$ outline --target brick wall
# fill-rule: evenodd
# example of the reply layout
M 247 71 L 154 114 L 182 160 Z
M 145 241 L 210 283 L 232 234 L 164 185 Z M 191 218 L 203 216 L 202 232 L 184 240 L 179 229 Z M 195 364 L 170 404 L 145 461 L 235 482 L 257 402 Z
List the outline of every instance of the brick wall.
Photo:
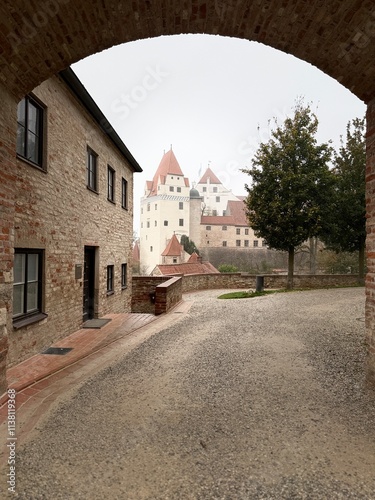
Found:
M 182 277 L 174 277 L 163 283 L 159 284 L 156 288 L 155 309 L 155 315 L 158 315 L 167 312 L 182 299 Z
M 0 115 L 0 128 L 1 132 L 0 141 L 0 219 L 1 223 L 0 228 L 0 395 L 6 390 L 6 362 L 8 350 L 8 336 L 11 326 L 11 319 L 10 315 L 12 294 L 13 274 L 14 215 L 15 213 L 15 200 L 14 185 L 16 180 L 15 169 L 16 117 L 16 101 L 14 97 L 0 85 L 0 98 L 2 107 Z
M 75 265 L 83 265 L 85 245 L 96 247 L 95 277 L 95 316 L 99 317 L 111 313 L 129 312 L 131 308 L 131 263 L 133 200 L 133 175 L 124 158 L 62 81 L 56 76 L 34 89 L 35 96 L 46 106 L 47 124 L 47 168 L 45 172 L 20 159 L 16 162 L 14 171 L 15 183 L 15 248 L 35 248 L 44 250 L 44 285 L 43 310 L 48 316 L 45 320 L 17 329 L 11 328 L 9 332 L 9 365 L 16 363 L 80 328 L 82 324 L 83 280 L 75 278 Z M 98 154 L 99 194 L 86 188 L 86 165 L 87 145 Z M 107 200 L 107 164 L 115 170 L 115 204 Z M 121 207 L 121 177 L 127 178 L 129 193 L 128 211 Z M 107 265 L 114 265 L 114 294 L 107 295 Z M 122 263 L 128 263 L 128 288 L 121 289 L 121 267 Z
M 131 310 L 135 313 L 142 313 L 155 314 L 155 307 L 156 287 L 161 284 L 164 283 L 170 279 L 170 277 L 164 276 L 134 276 L 132 279 L 132 295 Z
M 256 289 L 256 275 L 243 274 L 239 273 L 221 273 L 210 275 L 184 275 L 182 286 L 183 293 L 196 290 L 213 289 L 241 289 Z M 329 287 L 336 286 L 353 286 L 358 284 L 358 277 L 355 275 L 295 275 L 294 280 L 295 288 L 304 288 L 308 289 Z M 286 275 L 264 275 L 264 280 L 265 288 L 279 288 L 281 289 L 286 287 Z
M 368 348 L 367 363 L 367 374 L 368 380 L 375 385 L 375 99 L 368 105 L 367 118 L 367 156 L 366 179 L 367 228 L 367 239 L 366 243 L 368 272 L 366 278 L 366 332 Z

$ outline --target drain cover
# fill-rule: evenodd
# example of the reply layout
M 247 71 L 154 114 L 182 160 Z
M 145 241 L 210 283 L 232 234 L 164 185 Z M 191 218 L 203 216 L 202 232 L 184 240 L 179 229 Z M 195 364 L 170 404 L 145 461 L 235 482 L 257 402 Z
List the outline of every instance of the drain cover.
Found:
M 74 348 L 55 347 L 51 347 L 42 352 L 42 354 L 43 354 L 64 355 L 71 351 Z

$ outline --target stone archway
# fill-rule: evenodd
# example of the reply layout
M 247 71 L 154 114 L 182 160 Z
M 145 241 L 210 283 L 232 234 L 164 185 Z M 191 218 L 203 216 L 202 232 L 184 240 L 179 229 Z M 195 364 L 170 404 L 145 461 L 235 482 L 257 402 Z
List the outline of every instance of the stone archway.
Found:
M 34 0 L 26 3 L 21 0 L 4 0 L 0 6 L 0 92 L 2 107 L 0 118 L 0 161 L 1 169 L 0 202 L 2 213 L 0 248 L 0 394 L 5 386 L 5 364 L 7 348 L 7 330 L 10 326 L 9 308 L 12 290 L 13 242 L 15 199 L 12 193 L 12 185 L 14 181 L 16 105 L 20 98 L 50 76 L 84 57 L 118 44 L 148 37 L 186 33 L 218 34 L 257 41 L 291 54 L 314 65 L 340 82 L 368 105 L 368 128 L 367 139 L 368 161 L 367 171 L 368 243 L 367 309 L 366 313 L 369 344 L 368 378 L 375 383 L 375 63 L 375 8 L 371 0 L 313 0 L 308 4 L 303 0 L 288 2 L 281 0 L 187 0 L 180 2 L 169 0 L 101 0 L 74 2 L 70 0 Z

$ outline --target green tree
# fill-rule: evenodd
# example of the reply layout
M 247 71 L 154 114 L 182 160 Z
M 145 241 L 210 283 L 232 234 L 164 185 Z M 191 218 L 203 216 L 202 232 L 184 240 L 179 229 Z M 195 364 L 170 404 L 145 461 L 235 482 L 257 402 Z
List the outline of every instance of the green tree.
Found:
M 356 118 L 348 123 L 346 133 L 346 144 L 341 138 L 341 146 L 334 160 L 335 187 L 332 207 L 322 239 L 328 248 L 337 252 L 358 252 L 358 259 L 359 279 L 363 284 L 364 278 L 366 223 L 365 182 L 366 158 L 365 119 Z
M 188 236 L 184 235 L 182 235 L 181 238 L 181 244 L 186 252 L 191 255 L 191 254 L 195 252 L 196 253 L 199 255 L 199 251 L 194 242 L 195 241 L 190 240 Z
M 248 221 L 257 236 L 264 238 L 268 247 L 288 252 L 288 273 L 287 288 L 293 288 L 294 259 L 295 251 L 302 243 L 320 233 L 325 215 L 328 209 L 333 180 L 328 165 L 333 151 L 329 144 L 318 144 L 316 137 L 318 126 L 318 119 L 308 106 L 304 106 L 302 102 L 296 102 L 293 117 L 286 119 L 283 124 L 272 131 L 270 140 L 266 143 L 261 143 L 252 162 L 252 168 L 242 170 L 252 177 L 252 185 L 245 185 L 248 195 L 245 201 Z

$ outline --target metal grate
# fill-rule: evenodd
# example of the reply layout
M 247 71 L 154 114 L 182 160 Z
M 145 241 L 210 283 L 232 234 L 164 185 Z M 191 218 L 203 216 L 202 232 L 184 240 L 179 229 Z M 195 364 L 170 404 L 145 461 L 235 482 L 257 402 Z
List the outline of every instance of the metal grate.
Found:
M 70 352 L 73 348 L 57 347 L 50 347 L 41 353 L 43 354 L 62 355 L 64 355 Z

